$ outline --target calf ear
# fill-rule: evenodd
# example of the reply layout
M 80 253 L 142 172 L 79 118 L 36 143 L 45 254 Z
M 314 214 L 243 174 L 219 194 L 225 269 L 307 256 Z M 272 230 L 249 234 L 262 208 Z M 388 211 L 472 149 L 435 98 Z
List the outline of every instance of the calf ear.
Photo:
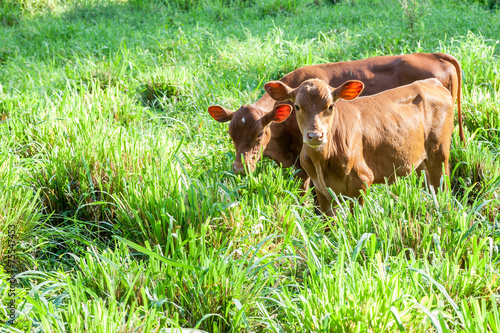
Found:
M 271 97 L 277 101 L 283 101 L 290 100 L 294 101 L 295 97 L 294 90 L 282 82 L 280 81 L 271 81 L 267 83 L 266 82 L 265 87 L 264 87 L 266 91 Z
M 357 98 L 361 93 L 364 88 L 364 84 L 360 81 L 355 80 L 351 80 L 346 82 L 339 87 L 335 89 L 334 89 L 332 93 L 333 99 L 335 101 L 339 99 L 350 100 Z
M 234 112 L 217 105 L 213 105 L 208 108 L 209 113 L 216 121 L 221 122 L 225 122 L 229 121 L 233 118 L 234 114 Z
M 268 124 L 273 121 L 274 122 L 280 123 L 287 119 L 291 113 L 292 111 L 292 106 L 288 104 L 282 104 L 275 106 L 273 110 L 267 114 L 262 118 L 262 123 L 264 126 Z

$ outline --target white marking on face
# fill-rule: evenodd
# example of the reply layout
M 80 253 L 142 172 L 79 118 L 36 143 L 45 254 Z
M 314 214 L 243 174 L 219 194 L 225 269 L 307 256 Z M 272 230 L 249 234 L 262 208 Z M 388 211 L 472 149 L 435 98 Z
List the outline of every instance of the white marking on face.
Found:
M 245 118 L 244 117 L 241 119 L 242 123 L 245 123 Z

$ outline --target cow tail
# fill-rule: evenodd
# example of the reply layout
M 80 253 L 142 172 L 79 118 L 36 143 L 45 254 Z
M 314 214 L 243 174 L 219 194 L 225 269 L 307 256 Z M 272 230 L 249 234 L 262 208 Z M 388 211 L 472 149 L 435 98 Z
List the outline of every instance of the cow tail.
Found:
M 462 72 L 461 67 L 458 61 L 455 57 L 452 56 L 447 54 L 443 54 L 444 58 L 444 60 L 452 64 L 455 68 L 457 73 L 458 81 L 457 104 L 458 112 L 459 134 L 461 140 L 464 148 L 465 148 L 465 138 L 463 129 L 462 110 L 461 106 L 462 84 Z

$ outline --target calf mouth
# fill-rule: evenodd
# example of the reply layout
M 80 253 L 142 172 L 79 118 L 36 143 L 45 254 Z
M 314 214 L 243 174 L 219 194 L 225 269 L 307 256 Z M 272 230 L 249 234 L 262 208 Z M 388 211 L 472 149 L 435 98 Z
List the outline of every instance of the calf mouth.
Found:
M 247 173 L 247 172 L 251 172 L 255 171 L 256 166 L 255 164 L 245 163 L 246 164 L 238 163 L 234 163 L 233 166 L 233 172 L 236 174 L 243 175 Z
M 303 143 L 310 147 L 314 149 L 318 149 L 325 145 L 325 142 L 321 141 L 308 141 L 304 140 Z

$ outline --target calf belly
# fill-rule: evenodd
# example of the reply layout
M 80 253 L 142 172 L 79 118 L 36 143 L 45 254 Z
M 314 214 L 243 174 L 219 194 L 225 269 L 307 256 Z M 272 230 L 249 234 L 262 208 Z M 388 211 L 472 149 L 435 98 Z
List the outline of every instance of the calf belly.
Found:
M 424 145 L 423 138 L 415 138 L 415 141 L 411 144 L 398 147 L 384 147 L 387 149 L 378 149 L 373 152 L 375 157 L 366 160 L 368 168 L 373 172 L 373 183 L 384 183 L 386 178 L 390 182 L 394 181 L 395 176 L 405 176 L 411 173 L 411 171 L 417 169 L 425 160 L 427 156 Z

